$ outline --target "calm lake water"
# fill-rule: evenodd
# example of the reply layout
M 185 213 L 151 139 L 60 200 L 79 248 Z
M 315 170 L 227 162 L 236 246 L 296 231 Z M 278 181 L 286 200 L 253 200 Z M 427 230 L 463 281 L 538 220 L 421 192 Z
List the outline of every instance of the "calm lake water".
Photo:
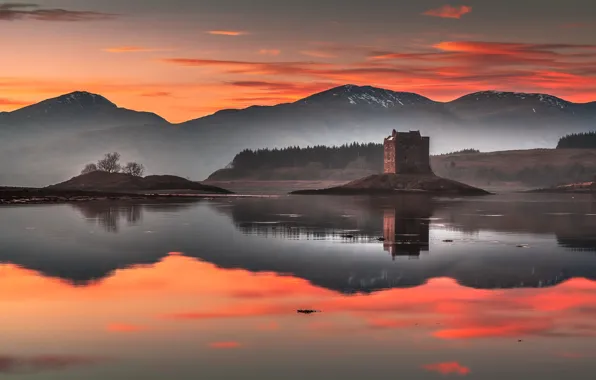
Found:
M 596 197 L 532 194 L 460 199 L 435 199 L 418 196 L 392 198 L 302 197 L 219 199 L 185 203 L 85 203 L 69 205 L 9 206 L 0 208 L 0 377 L 27 379 L 375 379 L 379 378 L 422 379 L 456 378 L 487 379 L 594 379 L 596 368 Z M 321 310 L 309 316 L 295 312 L 302 308 Z

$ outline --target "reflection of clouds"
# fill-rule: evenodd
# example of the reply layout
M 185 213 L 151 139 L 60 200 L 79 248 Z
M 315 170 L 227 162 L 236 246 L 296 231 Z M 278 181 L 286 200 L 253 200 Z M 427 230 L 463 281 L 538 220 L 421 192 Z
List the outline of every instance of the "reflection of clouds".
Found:
M 123 333 L 127 333 L 143 331 L 147 329 L 145 326 L 137 325 L 122 323 L 111 323 L 106 326 L 106 330 L 109 332 Z
M 238 342 L 234 341 L 229 341 L 225 342 L 213 342 L 209 344 L 209 347 L 216 349 L 234 349 L 242 347 L 240 346 L 242 345 Z
M 457 362 L 444 362 L 442 363 L 437 363 L 425 365 L 423 368 L 428 371 L 436 372 L 445 375 L 453 374 L 466 375 L 471 372 L 468 367 L 464 366 Z
M 596 303 L 596 282 L 583 279 L 574 279 L 552 288 L 483 290 L 467 288 L 448 278 L 433 279 L 424 285 L 413 288 L 383 290 L 371 294 L 347 295 L 315 286 L 302 279 L 270 273 L 255 274 L 241 269 L 227 270 L 180 255 L 169 255 L 155 265 L 119 270 L 113 276 L 87 288 L 78 288 L 60 281 L 41 277 L 34 272 L 9 265 L 1 266 L 4 276 L 0 278 L 0 289 L 12 289 L 12 292 L 0 292 L 0 303 L 17 299 L 23 304 L 36 301 L 42 291 L 50 306 L 54 302 L 64 302 L 80 312 L 82 305 L 93 305 L 102 300 L 118 299 L 119 315 L 126 317 L 133 329 L 142 325 L 148 316 L 153 317 L 155 324 L 183 321 L 200 323 L 210 321 L 215 322 L 264 318 L 269 322 L 294 315 L 297 309 L 310 308 L 324 311 L 314 322 L 325 322 L 319 326 L 319 330 L 349 330 L 365 332 L 374 329 L 407 330 L 444 340 L 538 336 L 550 338 L 595 336 L 594 307 Z M 19 320 L 18 310 L 5 311 L 5 318 Z M 74 311 L 67 308 L 62 312 L 67 315 Z M 121 325 L 117 330 L 127 330 L 128 326 Z M 94 311 L 91 307 L 90 318 Z
M 105 361 L 104 359 L 81 356 L 57 355 L 41 355 L 32 357 L 10 356 L 0 356 L 0 373 L 18 373 L 41 372 L 53 370 L 60 370 L 92 365 L 100 364 Z

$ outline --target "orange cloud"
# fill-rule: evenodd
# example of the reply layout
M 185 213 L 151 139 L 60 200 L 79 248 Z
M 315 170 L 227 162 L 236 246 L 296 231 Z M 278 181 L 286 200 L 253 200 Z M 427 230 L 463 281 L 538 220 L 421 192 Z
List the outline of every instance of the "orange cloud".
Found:
M 213 31 L 209 31 L 206 33 L 213 35 L 233 36 L 240 36 L 248 34 L 248 33 L 244 31 L 224 30 L 211 30 Z
M 164 97 L 171 96 L 172 94 L 171 92 L 165 91 L 156 91 L 152 92 L 145 92 L 141 93 L 141 96 L 146 97 Z
M 264 55 L 277 56 L 281 54 L 281 50 L 273 49 L 261 49 L 260 51 L 259 49 L 259 54 Z
M 457 362 L 444 362 L 442 363 L 429 364 L 422 367 L 426 370 L 439 373 L 443 375 L 455 374 L 462 375 L 467 375 L 471 372 L 468 367 L 464 366 Z
M 144 326 L 134 325 L 130 324 L 118 323 L 112 323 L 107 326 L 106 325 L 106 330 L 110 332 L 117 332 L 122 333 L 137 332 L 142 331 L 148 329 Z
M 234 349 L 242 347 L 240 346 L 242 345 L 238 342 L 234 341 L 229 341 L 225 342 L 213 342 L 209 344 L 209 347 L 216 349 Z
M 336 55 L 327 52 L 315 50 L 307 50 L 303 51 L 300 51 L 300 54 L 307 56 L 319 58 L 334 58 L 335 56 Z
M 464 94 L 489 88 L 503 88 L 521 92 L 548 92 L 548 87 L 560 89 L 556 94 L 570 100 L 586 101 L 596 98 L 596 74 L 593 63 L 596 59 L 596 47 L 591 45 L 569 44 L 530 44 L 475 41 L 446 41 L 434 45 L 435 50 L 423 50 L 412 52 L 371 51 L 367 61 L 361 62 L 336 64 L 320 62 L 259 62 L 180 58 L 169 58 L 164 61 L 171 64 L 209 69 L 222 74 L 233 74 L 241 77 L 259 75 L 293 77 L 293 84 L 302 84 L 316 80 L 320 82 L 371 85 L 402 91 L 416 92 L 436 100 L 450 100 Z M 251 100 L 274 101 L 280 97 L 271 96 L 274 90 L 262 88 L 269 93 L 251 94 L 247 92 L 244 96 L 226 97 L 231 101 L 244 104 Z M 567 78 L 550 76 L 537 80 L 536 73 L 559 72 Z M 240 79 L 232 83 L 251 82 Z M 576 80 L 577 76 L 583 81 Z
M 468 6 L 456 6 L 446 5 L 439 8 L 429 10 L 423 13 L 423 15 L 444 18 L 460 19 L 464 15 L 469 13 L 472 11 L 472 7 Z
M 260 62 L 242 61 L 186 58 L 181 57 L 179 58 L 167 58 L 162 60 L 163 62 L 180 66 L 195 67 L 211 68 L 232 74 L 249 74 L 253 76 L 258 75 L 310 75 L 315 74 L 317 68 L 333 67 L 331 65 L 323 63 L 307 62 Z
M 260 94 L 264 93 L 270 95 L 285 95 L 291 98 L 298 98 L 305 97 L 317 92 L 323 91 L 338 85 L 338 83 L 326 82 L 297 83 L 293 82 L 279 82 L 257 81 L 233 81 L 226 84 L 256 91 L 259 91 Z
M 116 15 L 102 12 L 84 11 L 76 11 L 61 9 L 37 9 L 40 5 L 28 3 L 4 3 L 0 5 L 0 21 L 12 21 L 16 20 L 29 19 L 41 21 L 63 21 L 70 22 L 103 20 L 116 17 Z
M 144 52 L 150 52 L 155 51 L 154 49 L 150 49 L 137 46 L 117 46 L 119 47 L 114 47 L 103 49 L 103 51 L 113 53 L 125 53 Z
M 31 104 L 33 103 L 19 100 L 4 98 L 0 98 L 0 106 L 4 106 L 17 107 L 26 106 Z

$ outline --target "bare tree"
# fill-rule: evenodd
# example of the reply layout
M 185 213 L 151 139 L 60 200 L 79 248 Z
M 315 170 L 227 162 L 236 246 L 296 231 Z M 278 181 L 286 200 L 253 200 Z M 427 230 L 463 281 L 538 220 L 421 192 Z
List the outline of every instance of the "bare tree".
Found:
M 121 169 L 121 165 L 119 164 L 120 154 L 116 152 L 111 153 L 107 153 L 102 160 L 99 160 L 97 164 L 97 169 L 101 171 L 112 173 L 118 173 Z
M 124 166 L 123 171 L 124 173 L 139 177 L 143 176 L 145 169 L 143 165 L 135 162 L 129 162 Z
M 87 174 L 93 172 L 98 171 L 97 165 L 93 163 L 89 163 L 91 164 L 87 164 L 81 172 L 81 174 Z

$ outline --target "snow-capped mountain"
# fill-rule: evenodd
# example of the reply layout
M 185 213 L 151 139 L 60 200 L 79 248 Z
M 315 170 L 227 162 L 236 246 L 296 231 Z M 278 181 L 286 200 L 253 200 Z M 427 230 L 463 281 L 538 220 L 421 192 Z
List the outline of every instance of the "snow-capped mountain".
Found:
M 53 115 L 66 112 L 70 114 L 74 113 L 91 112 L 96 112 L 100 109 L 114 109 L 118 108 L 116 105 L 108 100 L 103 96 L 86 92 L 78 91 L 57 97 L 45 100 L 40 102 L 17 110 L 11 113 L 15 117 L 21 116 L 27 118 L 33 118 L 39 115 Z
M 562 118 L 576 119 L 594 117 L 594 113 L 585 105 L 570 102 L 549 94 L 493 91 L 482 91 L 463 96 L 451 102 L 445 103 L 445 108 L 458 117 L 465 120 L 473 119 L 478 120 L 502 122 L 510 122 L 511 120 L 548 119 L 554 122 Z
M 409 106 L 413 105 L 433 103 L 433 101 L 423 96 L 414 93 L 406 92 L 399 92 L 368 86 L 345 85 L 318 93 L 296 102 L 297 104 L 311 105 L 315 104 L 320 105 L 326 105 L 330 103 L 350 105 L 356 106 L 361 105 L 365 105 L 384 108 L 391 108 L 401 106 Z
M 572 103 L 557 97 L 550 95 L 538 93 L 506 92 L 498 91 L 485 91 L 473 93 L 462 97 L 452 102 L 453 103 L 464 101 L 480 102 L 483 101 L 496 101 L 519 102 L 520 104 L 533 102 L 534 103 L 540 103 L 547 106 L 563 109 L 572 104 Z

